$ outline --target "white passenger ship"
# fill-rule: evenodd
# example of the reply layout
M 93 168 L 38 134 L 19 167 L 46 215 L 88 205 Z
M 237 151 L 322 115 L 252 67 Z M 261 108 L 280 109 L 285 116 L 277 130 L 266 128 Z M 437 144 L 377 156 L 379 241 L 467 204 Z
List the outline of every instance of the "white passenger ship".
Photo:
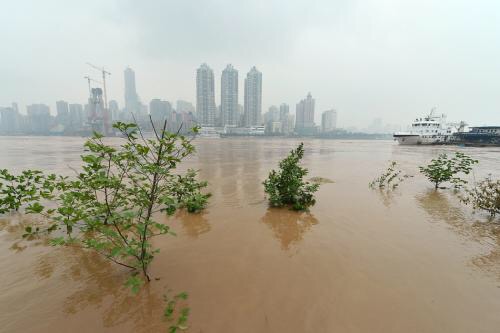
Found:
M 428 116 L 424 118 L 419 118 L 414 121 L 409 132 L 396 132 L 393 136 L 401 145 L 421 145 L 444 144 L 448 143 L 453 138 L 453 134 L 459 130 L 459 126 L 463 131 L 464 123 L 456 124 L 446 123 L 446 116 L 443 114 L 438 116 L 434 115 L 435 109 L 433 108 Z

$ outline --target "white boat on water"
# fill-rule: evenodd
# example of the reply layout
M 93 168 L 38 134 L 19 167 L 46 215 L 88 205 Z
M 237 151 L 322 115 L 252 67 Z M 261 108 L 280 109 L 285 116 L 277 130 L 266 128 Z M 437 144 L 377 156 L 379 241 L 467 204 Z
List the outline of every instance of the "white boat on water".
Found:
M 446 117 L 444 114 L 438 115 L 434 115 L 435 109 L 433 108 L 428 116 L 422 118 L 418 118 L 412 123 L 410 132 L 397 132 L 393 134 L 394 139 L 398 141 L 399 144 L 404 145 L 422 145 L 445 144 L 449 142 L 452 138 L 453 134 L 459 130 L 459 127 L 462 127 L 466 124 L 460 123 L 457 127 L 457 124 L 446 122 Z
M 198 135 L 199 137 L 206 138 L 220 138 L 220 134 L 215 127 L 203 126 L 199 129 Z

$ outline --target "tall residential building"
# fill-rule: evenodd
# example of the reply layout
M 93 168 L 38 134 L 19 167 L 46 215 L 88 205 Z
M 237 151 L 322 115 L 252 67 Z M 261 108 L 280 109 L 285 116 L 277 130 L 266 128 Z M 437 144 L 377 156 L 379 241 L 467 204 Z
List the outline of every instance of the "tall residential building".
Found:
M 13 134 L 17 133 L 20 129 L 20 116 L 17 110 L 17 108 L 13 107 L 0 107 L 0 134 Z
M 290 115 L 289 110 L 289 105 L 285 103 L 282 103 L 279 108 L 279 120 L 281 124 L 281 132 L 284 134 L 289 134 L 293 132 L 293 116 Z M 292 120 L 289 119 L 291 118 Z
M 221 109 L 222 125 L 238 125 L 239 121 L 238 116 L 238 71 L 229 63 L 226 68 L 223 70 L 221 78 Z
M 141 112 L 141 107 L 139 98 L 137 93 L 136 88 L 135 72 L 129 67 L 127 67 L 124 72 L 125 92 L 124 99 L 125 97 L 125 108 L 128 113 L 137 114 Z
M 267 111 L 264 115 L 264 123 L 273 122 L 278 122 L 280 117 L 279 110 L 276 106 L 273 105 L 269 107 L 268 112 Z
M 27 105 L 27 113 L 28 121 L 30 129 L 33 134 L 44 135 L 49 133 L 52 126 L 53 120 L 50 114 L 50 110 L 49 106 L 42 104 Z
M 282 103 L 279 108 L 279 117 L 280 121 L 281 121 L 288 117 L 289 113 L 289 105 L 285 103 Z
M 264 124 L 266 133 L 274 134 L 278 133 L 281 133 L 281 129 L 280 114 L 278 107 L 277 107 L 273 105 L 269 107 L 268 111 L 264 115 Z
M 69 127 L 74 130 L 81 130 L 86 120 L 84 114 L 83 110 L 83 106 L 80 104 L 69 104 Z
M 109 112 L 113 123 L 119 120 L 120 120 L 120 112 L 118 103 L 116 100 L 112 100 L 110 101 L 109 102 Z
M 69 107 L 67 102 L 65 101 L 56 101 L 56 107 L 57 117 L 56 115 L 57 122 L 65 127 L 69 126 Z
M 214 75 L 212 69 L 208 65 L 204 63 L 197 69 L 196 88 L 197 94 L 196 109 L 198 121 L 201 125 L 206 126 L 215 126 L 216 110 L 215 100 L 214 81 Z
M 154 99 L 150 101 L 149 108 L 150 115 L 153 122 L 157 130 L 161 129 L 165 121 L 165 120 L 169 121 L 172 114 L 172 107 L 170 102 L 158 99 Z
M 322 114 L 321 131 L 324 132 L 328 132 L 332 131 L 336 129 L 337 117 L 337 113 L 336 111 L 332 109 L 333 110 L 328 110 L 323 112 Z
M 245 88 L 244 95 L 244 126 L 250 127 L 251 126 L 257 126 L 261 124 L 262 98 L 262 73 L 257 70 L 255 65 L 248 73 L 245 79 L 244 90 Z
M 315 129 L 314 116 L 315 100 L 312 98 L 311 93 L 308 93 L 307 97 L 299 102 L 296 106 L 296 121 L 295 125 L 296 131 L 300 134 L 310 134 L 314 133 Z

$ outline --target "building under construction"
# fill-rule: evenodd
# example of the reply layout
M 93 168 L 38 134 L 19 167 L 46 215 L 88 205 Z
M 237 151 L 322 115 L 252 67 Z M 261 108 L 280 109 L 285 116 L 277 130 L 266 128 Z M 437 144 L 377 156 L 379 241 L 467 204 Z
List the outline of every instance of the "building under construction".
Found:
M 89 108 L 88 113 L 88 120 L 89 130 L 100 133 L 104 135 L 108 136 L 113 134 L 111 127 L 111 118 L 109 112 L 105 107 L 103 99 L 103 90 L 100 88 L 92 88 L 91 93 L 89 97 L 88 104 Z

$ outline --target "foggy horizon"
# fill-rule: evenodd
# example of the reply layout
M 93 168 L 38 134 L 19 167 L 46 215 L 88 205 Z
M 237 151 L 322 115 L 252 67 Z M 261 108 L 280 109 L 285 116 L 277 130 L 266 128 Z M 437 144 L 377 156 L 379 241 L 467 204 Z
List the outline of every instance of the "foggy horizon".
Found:
M 135 71 L 138 94 L 145 105 L 154 97 L 169 101 L 186 100 L 196 105 L 196 69 L 205 62 L 214 70 L 216 104 L 220 105 L 220 88 L 221 72 L 230 63 L 239 71 L 239 101 L 243 102 L 243 79 L 253 65 L 262 73 L 262 114 L 272 105 L 289 104 L 291 113 L 295 114 L 295 105 L 310 92 L 316 101 L 315 120 L 318 125 L 324 110 L 337 109 L 339 127 L 366 127 L 376 118 L 382 118 L 385 124 L 409 125 L 415 118 L 425 116 L 433 106 L 451 121 L 463 120 L 472 125 L 499 125 L 500 48 L 499 39 L 500 23 L 496 17 L 500 4 L 493 1 L 404 1 L 326 1 L 306 2 L 254 1 L 235 4 L 231 1 L 171 2 L 93 1 L 66 6 L 60 1 L 21 1 L 5 4 L 0 19 L 4 27 L 0 32 L 0 37 L 5 47 L 1 56 L 0 71 L 4 82 L 0 91 L 0 106 L 8 106 L 17 101 L 21 113 L 26 114 L 26 105 L 40 103 L 49 105 L 54 115 L 56 101 L 63 100 L 72 103 L 86 103 L 88 89 L 85 74 L 101 81 L 100 73 L 87 66 L 86 61 L 104 67 L 113 74 L 107 80 L 108 100 L 117 100 L 121 108 L 124 104 L 124 70 L 128 65 Z

